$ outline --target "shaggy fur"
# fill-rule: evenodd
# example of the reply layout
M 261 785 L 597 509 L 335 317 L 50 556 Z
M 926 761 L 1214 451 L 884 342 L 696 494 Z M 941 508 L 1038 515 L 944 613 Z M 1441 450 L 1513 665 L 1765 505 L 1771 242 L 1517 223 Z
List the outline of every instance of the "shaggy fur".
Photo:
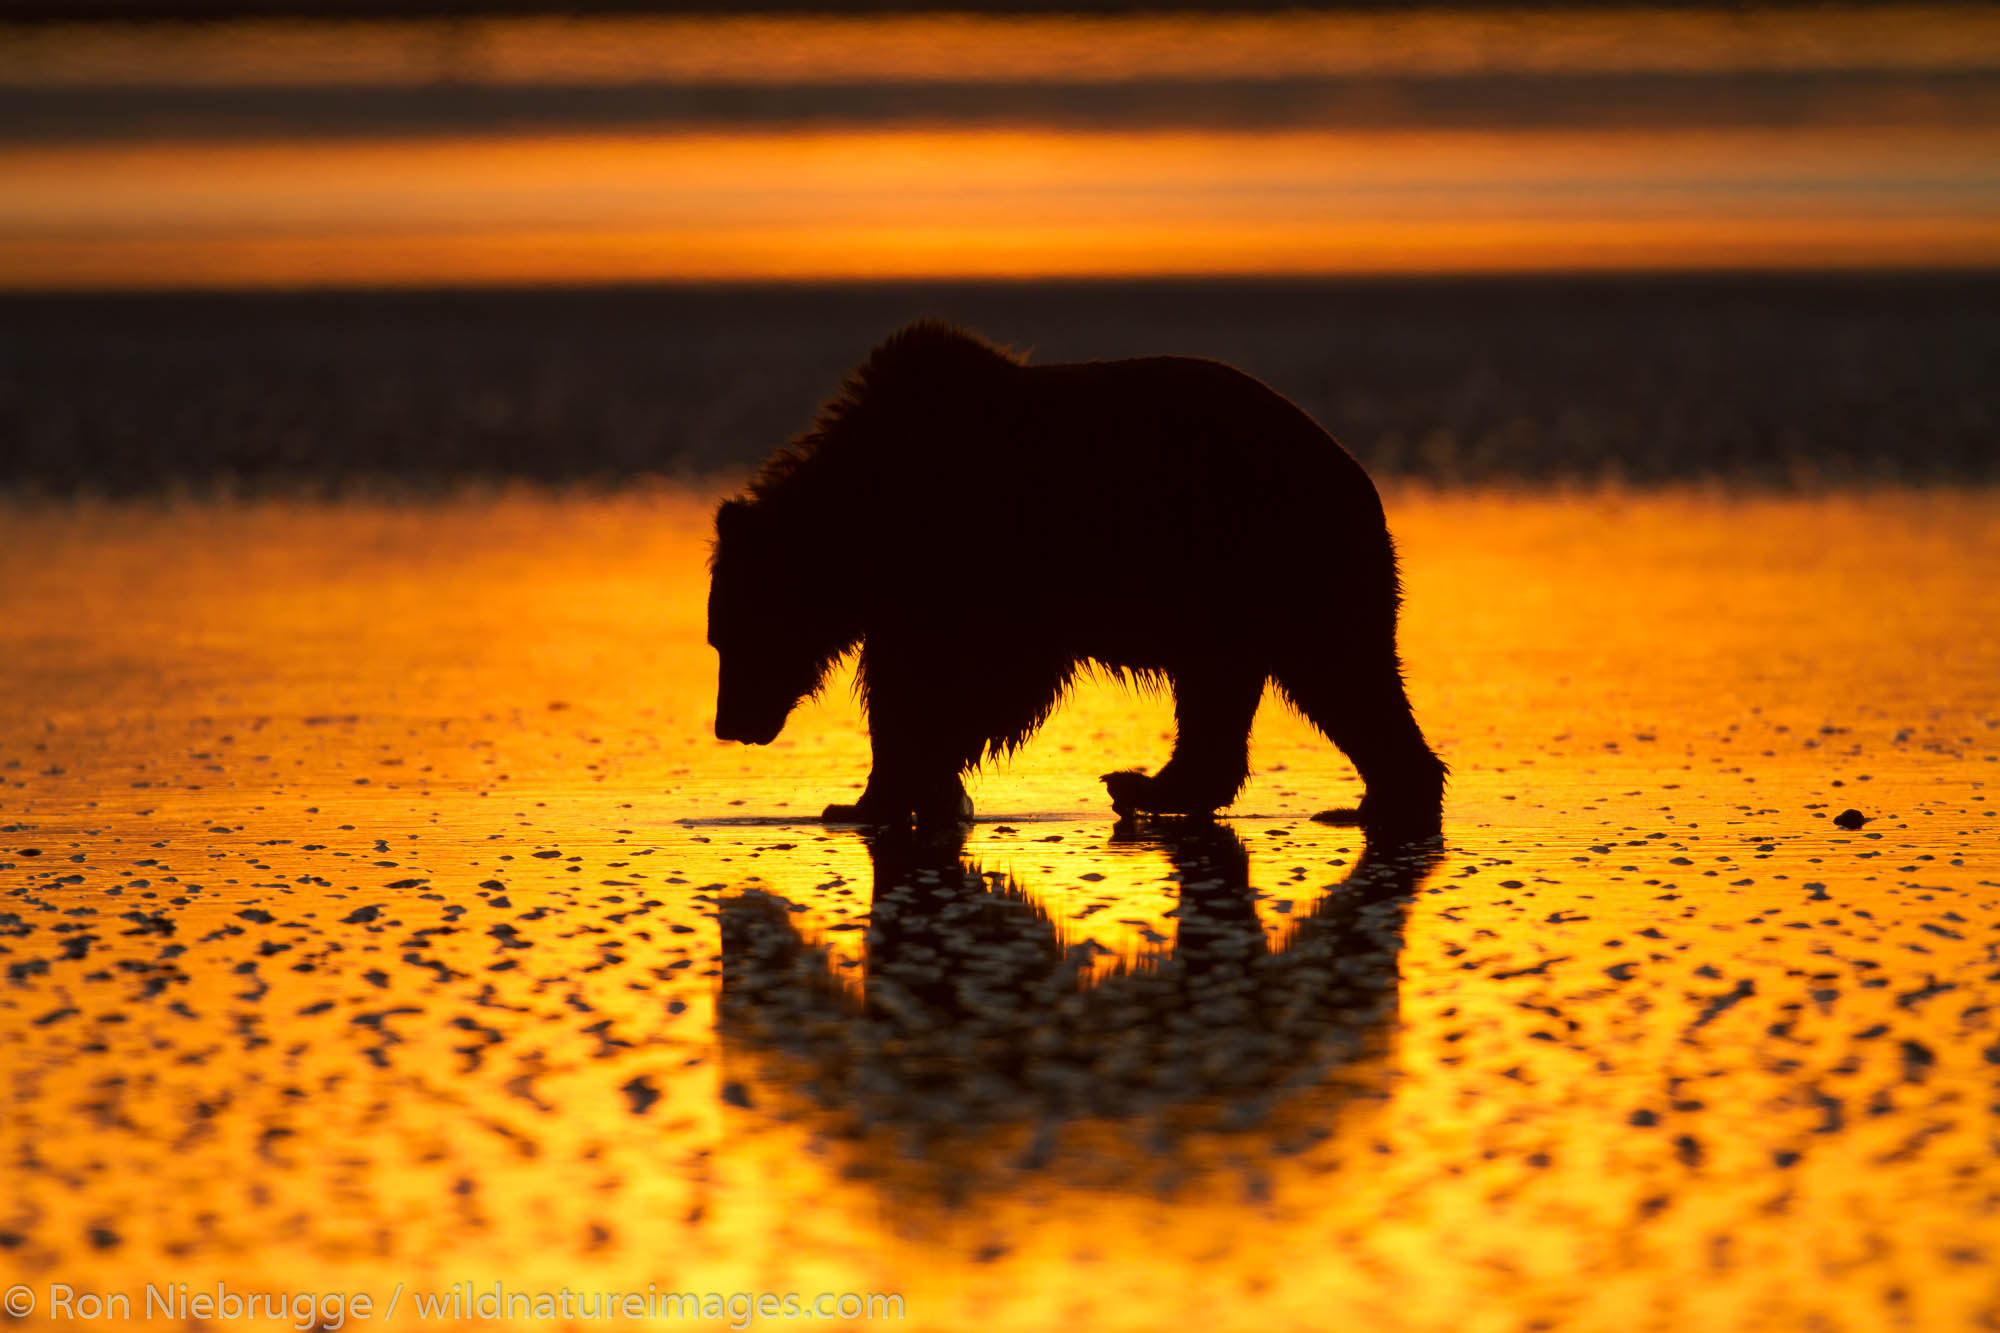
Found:
M 870 722 L 874 766 L 860 801 L 827 809 L 826 818 L 880 824 L 952 821 L 970 812 L 960 777 L 987 757 L 1013 752 L 1047 719 L 1078 672 L 1090 665 L 1173 689 L 1179 726 L 1173 757 L 1155 776 L 1126 771 L 1105 779 L 1120 812 L 1208 813 L 1231 803 L 1247 778 L 1250 723 L 1267 679 L 1351 758 L 1368 788 L 1359 812 L 1334 812 L 1378 828 L 1418 834 L 1437 829 L 1445 769 L 1423 740 L 1405 695 L 1394 641 L 1400 595 L 1393 548 L 1375 488 L 1359 465 L 1306 414 L 1265 385 L 1219 362 L 1173 357 L 1035 367 L 949 325 L 920 321 L 892 335 L 852 376 L 809 433 L 769 461 L 746 492 L 718 510 L 708 632 L 722 659 L 715 730 L 720 738 L 766 744 L 845 653 L 860 648 L 859 688 Z

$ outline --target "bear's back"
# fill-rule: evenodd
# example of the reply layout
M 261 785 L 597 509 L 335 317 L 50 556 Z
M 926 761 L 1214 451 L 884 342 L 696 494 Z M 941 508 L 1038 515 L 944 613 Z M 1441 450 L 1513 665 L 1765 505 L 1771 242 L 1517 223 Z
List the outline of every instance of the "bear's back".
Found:
M 1361 467 L 1322 425 L 1271 386 L 1224 362 L 1195 357 L 1157 356 L 1113 361 L 1060 363 L 1024 368 L 1024 434 L 1045 444 L 1048 464 L 1083 479 L 1097 472 L 1113 483 L 1137 486 L 1150 476 L 1156 485 L 1178 483 L 1199 488 L 1215 502 L 1237 497 L 1247 503 L 1277 486 L 1309 492 L 1325 507 L 1351 495 L 1366 510 L 1376 506 L 1374 488 Z

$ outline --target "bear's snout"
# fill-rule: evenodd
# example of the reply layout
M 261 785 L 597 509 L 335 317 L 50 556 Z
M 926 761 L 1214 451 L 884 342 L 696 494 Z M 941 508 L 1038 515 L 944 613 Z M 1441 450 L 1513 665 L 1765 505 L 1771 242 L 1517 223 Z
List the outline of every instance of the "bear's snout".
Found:
M 721 740 L 761 746 L 771 743 L 781 731 L 784 721 L 782 715 L 774 721 L 760 720 L 746 717 L 733 710 L 719 709 L 715 723 L 715 735 Z

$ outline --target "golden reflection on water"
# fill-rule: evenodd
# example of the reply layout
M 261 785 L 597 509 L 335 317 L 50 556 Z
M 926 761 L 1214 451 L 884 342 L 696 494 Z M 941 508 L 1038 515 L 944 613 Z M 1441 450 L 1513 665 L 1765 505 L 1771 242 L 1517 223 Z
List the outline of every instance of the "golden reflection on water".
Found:
M 1990 179 L 2000 131 L 1976 126 L 1919 135 L 1887 130 L 1507 131 L 1053 133 L 964 129 L 363 140 L 312 143 L 0 147 L 0 171 L 14 186 L 0 201 L 0 282 L 31 286 L 561 281 L 654 277 L 765 278 L 1562 269 L 1984 265 L 2000 259 Z
M 1950 6 L 1689 13 L 1666 10 L 1111 17 L 836 16 L 54 26 L 0 31 L 0 99 L 16 111 L 0 140 L 0 286 L 35 288 L 591 282 L 630 280 L 1988 266 L 2000 261 L 1989 72 L 2000 59 L 2000 21 L 1979 8 Z
M 706 505 L 679 496 L 15 509 L 0 562 L 0 1023 L 6 1272 L 108 1290 L 166 1278 L 325 1291 L 502 1280 L 515 1289 L 903 1291 L 914 1327 L 1287 1327 L 1360 1320 L 1385 1329 L 1972 1326 L 1991 1316 L 1992 941 L 2000 910 L 1993 785 L 2000 759 L 2000 505 L 1985 492 L 1742 500 L 1694 494 L 1521 497 L 1408 491 L 1388 497 L 1410 587 L 1405 647 L 1418 714 L 1455 769 L 1444 856 L 1337 955 L 1342 984 L 1388 983 L 1387 1014 L 1356 999 L 1298 1011 L 1267 1066 L 1231 1046 L 1266 1029 L 1246 1017 L 1188 1027 L 1187 1052 L 1221 1062 L 1163 1092 L 1116 1055 L 1228 997 L 1160 998 L 1202 914 L 1239 908 L 1170 829 L 1120 841 L 1094 775 L 1165 754 L 1163 702 L 1090 687 L 1005 771 L 981 776 L 962 862 L 1011 902 L 1021 968 L 1050 937 L 1093 945 L 1082 992 L 1145 1021 L 1065 1030 L 1098 1064 L 1074 1094 L 1098 1110 L 1048 1114 L 1049 1085 L 953 1066 L 955 1022 L 885 1041 L 850 1012 L 870 965 L 879 861 L 857 835 L 803 819 L 862 779 L 866 740 L 840 682 L 764 751 L 719 745 L 709 733 L 713 659 L 700 640 Z M 1253 781 L 1209 857 L 1240 844 L 1254 933 L 1281 950 L 1357 870 L 1359 839 L 1302 817 L 1352 796 L 1353 776 L 1327 745 L 1273 706 L 1259 716 Z M 773 922 L 829 949 L 757 1011 L 815 1022 L 717 1029 L 730 912 L 782 898 Z M 986 1017 L 1001 1034 L 1045 1030 L 1006 990 Z M 1829 822 L 1850 804 L 1875 821 L 1852 833 Z M 843 1002 L 803 983 L 830 968 Z

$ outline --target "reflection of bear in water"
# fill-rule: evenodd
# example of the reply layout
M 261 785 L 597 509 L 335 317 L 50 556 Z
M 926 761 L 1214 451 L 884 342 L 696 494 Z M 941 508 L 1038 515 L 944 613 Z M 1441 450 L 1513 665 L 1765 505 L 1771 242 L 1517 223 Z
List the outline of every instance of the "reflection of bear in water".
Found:
M 1157 1134 L 1204 1125 L 1325 1130 L 1326 1096 L 1345 1084 L 1380 1088 L 1381 1073 L 1364 1065 L 1394 1037 L 1407 906 L 1443 858 L 1437 839 L 1367 844 L 1340 883 L 1290 886 L 1298 901 L 1278 932 L 1266 935 L 1245 844 L 1229 826 L 1204 819 L 1121 820 L 1093 864 L 1165 853 L 1179 887 L 1172 921 L 1140 952 L 1112 960 L 1077 921 L 1052 915 L 1040 889 L 970 859 L 956 829 L 933 840 L 897 830 L 866 834 L 873 884 L 861 959 L 840 960 L 804 929 L 803 906 L 753 888 L 721 899 L 718 1028 L 734 1049 L 788 1054 L 806 1063 L 758 1070 L 757 1081 L 786 1097 L 800 1089 L 846 1120 L 835 1137 L 893 1125 L 900 1143 L 948 1170 L 953 1184 L 976 1184 L 996 1126 L 1055 1132 L 1062 1123 L 1105 1116 L 1130 1121 L 1159 1152 Z M 1090 1171 L 1117 1170 L 1122 1153 L 1092 1139 Z
M 1376 490 L 1360 466 L 1306 414 L 1265 385 L 1219 362 L 1173 357 L 1031 367 L 949 326 L 920 321 L 880 345 L 801 441 L 772 458 L 741 497 L 718 510 L 708 636 L 722 657 L 715 732 L 720 738 L 767 744 L 844 653 L 860 646 L 859 687 L 872 729 L 873 771 L 857 803 L 828 807 L 826 818 L 870 823 L 949 822 L 970 811 L 960 776 L 986 757 L 1010 753 L 1038 728 L 1086 663 L 1173 687 L 1179 728 L 1174 753 L 1158 774 L 1118 773 L 1105 780 L 1120 811 L 1206 814 L 1231 803 L 1247 778 L 1249 726 L 1267 679 L 1351 758 L 1367 785 L 1359 811 L 1329 813 L 1409 835 L 1437 829 L 1445 769 L 1426 744 L 1405 696 L 1395 644 L 1399 591 L 1394 552 Z

